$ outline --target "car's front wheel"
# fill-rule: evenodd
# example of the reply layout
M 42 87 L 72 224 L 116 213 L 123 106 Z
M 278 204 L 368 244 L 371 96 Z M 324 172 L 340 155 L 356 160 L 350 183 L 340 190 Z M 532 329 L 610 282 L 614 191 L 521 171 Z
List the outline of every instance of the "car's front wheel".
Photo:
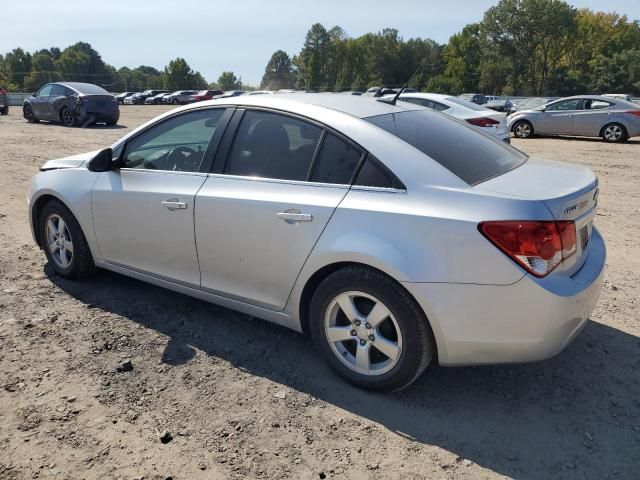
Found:
M 433 358 L 435 351 L 433 335 L 425 315 L 415 301 L 401 285 L 380 272 L 362 266 L 354 266 L 341 269 L 333 273 L 321 282 L 313 296 L 310 309 L 310 327 L 313 339 L 329 365 L 338 375 L 357 386 L 365 389 L 377 391 L 390 391 L 402 389 L 417 379 Z
M 616 143 L 623 142 L 627 140 L 628 136 L 626 129 L 624 126 L 618 123 L 612 123 L 603 127 L 601 134 L 602 139 L 606 142 L 611 143 Z
M 78 222 L 71 212 L 59 200 L 51 200 L 44 207 L 39 215 L 40 225 L 41 244 L 48 260 L 57 274 L 67 278 L 82 278 L 94 273 L 95 267 L 91 253 L 85 237 Z
M 23 111 L 24 118 L 29 122 L 27 123 L 37 123 L 38 121 L 37 116 L 36 118 L 35 113 L 30 105 L 25 105 Z
M 512 130 L 515 136 L 519 138 L 525 139 L 529 138 L 533 136 L 533 127 L 530 122 L 523 120 L 516 122 L 513 127 Z

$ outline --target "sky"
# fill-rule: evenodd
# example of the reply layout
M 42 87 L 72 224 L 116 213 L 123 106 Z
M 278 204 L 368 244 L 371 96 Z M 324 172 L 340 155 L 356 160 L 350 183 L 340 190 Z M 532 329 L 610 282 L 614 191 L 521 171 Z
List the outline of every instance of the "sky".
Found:
M 266 64 L 274 51 L 281 49 L 292 55 L 300 51 L 307 31 L 313 23 L 321 22 L 327 29 L 339 24 L 352 38 L 388 27 L 396 28 L 405 40 L 414 37 L 431 38 L 442 44 L 469 23 L 481 20 L 485 10 L 496 4 L 498 0 L 399 0 L 380 2 L 369 0 L 282 0 L 278 2 L 247 0 L 218 2 L 213 0 L 56 0 L 4 0 L 2 7 L 3 26 L 0 30 L 0 54 L 17 47 L 30 51 L 56 46 L 62 49 L 78 41 L 89 42 L 102 56 L 103 60 L 115 67 L 149 65 L 161 69 L 171 60 L 179 56 L 184 57 L 193 69 L 201 72 L 208 81 L 215 81 L 222 71 L 231 70 L 247 84 L 259 85 Z M 569 0 L 576 7 L 626 14 L 630 19 L 640 19 L 640 0 Z

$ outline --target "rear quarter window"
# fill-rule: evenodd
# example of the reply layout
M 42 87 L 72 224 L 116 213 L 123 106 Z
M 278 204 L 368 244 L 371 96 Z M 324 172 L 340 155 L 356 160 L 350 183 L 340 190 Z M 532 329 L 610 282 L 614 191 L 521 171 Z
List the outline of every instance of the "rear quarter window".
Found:
M 365 118 L 369 122 L 400 138 L 422 152 L 468 184 L 475 185 L 503 174 L 523 164 L 527 158 L 525 154 L 457 120 L 429 110 L 417 110 L 383 115 Z

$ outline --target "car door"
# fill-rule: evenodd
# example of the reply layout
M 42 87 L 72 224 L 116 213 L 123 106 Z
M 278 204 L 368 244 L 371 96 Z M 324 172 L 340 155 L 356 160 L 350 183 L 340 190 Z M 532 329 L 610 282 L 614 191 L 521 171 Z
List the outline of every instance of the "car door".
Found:
M 37 118 L 41 120 L 50 120 L 50 116 L 48 108 L 48 104 L 54 84 L 49 84 L 42 87 L 36 94 L 34 98 L 31 103 L 34 112 Z
M 543 112 L 540 112 L 539 118 L 536 118 L 536 124 L 534 128 L 537 133 L 544 134 L 565 134 L 569 135 L 573 134 L 574 115 L 581 110 L 582 99 L 570 99 L 557 102 L 547 106 Z
M 362 156 L 362 151 L 334 133 L 325 132 L 323 127 L 290 115 L 256 110 L 238 110 L 230 124 L 238 124 L 234 138 L 227 130 L 214 165 L 214 170 L 196 196 L 195 227 L 203 290 L 277 311 L 283 309 L 296 279 L 309 254 L 336 208 L 348 191 L 351 179 Z
M 583 110 L 576 112 L 574 118 L 574 135 L 599 136 L 601 128 L 607 123 L 607 119 L 611 114 L 611 109 L 613 103 L 597 99 L 585 99 L 583 103 Z
M 59 112 L 56 108 L 56 101 L 60 101 L 61 97 L 65 97 L 68 89 L 61 85 L 53 85 L 52 90 L 46 105 L 46 110 L 49 120 L 59 120 Z
M 193 217 L 195 196 L 205 180 L 211 164 L 213 152 L 231 113 L 221 108 L 192 110 L 174 115 L 158 122 L 129 140 L 115 151 L 119 154 L 121 166 L 118 170 L 101 173 L 93 188 L 92 205 L 94 228 L 101 256 L 106 262 L 188 285 L 199 287 L 200 277 L 195 244 Z

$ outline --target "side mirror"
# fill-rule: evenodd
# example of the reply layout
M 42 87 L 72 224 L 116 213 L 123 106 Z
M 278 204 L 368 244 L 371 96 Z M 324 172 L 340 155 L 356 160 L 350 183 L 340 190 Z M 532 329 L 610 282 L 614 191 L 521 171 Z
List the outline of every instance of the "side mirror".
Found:
M 111 148 L 107 148 L 99 152 L 88 162 L 87 167 L 89 171 L 96 172 L 103 172 L 113 170 L 115 165 L 112 158 L 113 153 Z

